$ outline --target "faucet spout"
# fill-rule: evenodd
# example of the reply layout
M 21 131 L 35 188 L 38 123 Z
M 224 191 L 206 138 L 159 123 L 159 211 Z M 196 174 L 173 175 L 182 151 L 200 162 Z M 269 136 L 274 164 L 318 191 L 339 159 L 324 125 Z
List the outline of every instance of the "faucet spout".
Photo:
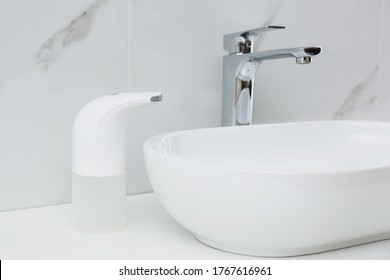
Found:
M 269 60 L 287 58 L 295 58 L 296 64 L 307 64 L 311 63 L 312 57 L 318 55 L 321 51 L 321 47 L 315 46 L 313 47 L 305 47 L 291 48 L 253 52 L 232 52 L 224 56 L 223 69 L 223 93 L 222 116 L 222 126 L 250 125 L 252 121 L 253 93 L 256 72 L 262 61 Z M 257 32 L 278 29 L 268 27 L 266 28 L 255 29 Z M 229 35 L 225 37 L 225 48 L 226 50 L 227 41 L 231 36 Z M 248 34 L 252 34 L 251 31 L 247 31 Z
M 311 57 L 318 55 L 321 51 L 321 47 L 300 47 L 298 48 L 291 48 L 272 50 L 257 52 L 246 54 L 241 55 L 241 59 L 255 60 L 259 62 L 266 60 L 275 59 L 287 58 L 291 57 L 295 57 L 298 64 L 307 64 L 311 62 Z

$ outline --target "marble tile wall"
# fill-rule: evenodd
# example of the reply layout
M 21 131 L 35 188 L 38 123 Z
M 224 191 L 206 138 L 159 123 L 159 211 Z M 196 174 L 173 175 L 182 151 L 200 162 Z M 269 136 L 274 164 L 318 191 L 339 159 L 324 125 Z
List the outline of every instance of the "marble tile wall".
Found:
M 380 64 L 378 88 L 378 98 L 376 104 L 376 118 L 379 120 L 390 121 L 390 51 L 389 53 L 390 47 L 390 0 L 384 0 L 384 6 L 382 16 L 382 21 L 381 34 L 382 32 L 380 47 Z
M 71 136 L 73 119 L 81 107 L 90 100 L 108 93 L 127 90 L 128 84 L 127 46 L 128 0 L 72 0 L 68 1 L 54 0 L 19 1 L 0 0 L 0 187 L 0 211 L 69 202 L 71 198 Z
M 310 1 L 310 8 L 305 0 L 283 1 L 275 17 L 275 22 L 284 24 L 288 27 L 277 34 L 269 32 L 261 48 L 265 49 L 292 46 L 319 45 L 324 49 L 320 56 L 314 57 L 311 65 L 296 65 L 293 60 L 282 60 L 266 62 L 261 66 L 257 79 L 258 88 L 255 100 L 255 119 L 256 123 L 290 121 L 364 119 L 374 119 L 376 115 L 375 111 L 378 94 L 377 88 L 380 67 L 381 29 L 384 1 L 354 0 L 338 1 L 332 0 L 324 2 L 319 0 Z
M 343 1 L 297 0 L 185 0 L 72 0 L 68 1 L 52 0 L 0 0 L 0 123 L 0 211 L 69 202 L 71 190 L 71 130 L 74 117 L 80 108 L 91 99 L 113 92 L 146 90 L 163 91 L 163 103 L 158 106 L 141 108 L 134 113 L 129 123 L 129 137 L 128 194 L 152 191 L 144 170 L 141 146 L 145 138 L 161 132 L 204 127 L 219 126 L 221 110 L 223 34 L 271 24 L 286 25 L 287 29 L 267 33 L 258 45 L 259 50 L 290 47 L 320 45 L 324 51 L 309 65 L 296 65 L 293 60 L 278 60 L 264 62 L 259 69 L 256 82 L 254 122 L 258 123 L 334 119 L 373 119 L 390 120 L 390 59 L 389 55 L 390 5 L 388 0 L 347 0 Z

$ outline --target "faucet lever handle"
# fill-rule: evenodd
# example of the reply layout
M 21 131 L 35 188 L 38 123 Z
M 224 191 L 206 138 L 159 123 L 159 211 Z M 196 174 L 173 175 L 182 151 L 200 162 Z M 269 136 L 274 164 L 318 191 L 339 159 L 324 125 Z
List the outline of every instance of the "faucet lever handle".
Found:
M 253 52 L 253 46 L 256 39 L 264 32 L 276 30 L 286 28 L 283 26 L 270 26 L 272 25 L 240 32 L 232 33 L 224 35 L 224 48 L 229 54 L 242 53 L 249 53 Z

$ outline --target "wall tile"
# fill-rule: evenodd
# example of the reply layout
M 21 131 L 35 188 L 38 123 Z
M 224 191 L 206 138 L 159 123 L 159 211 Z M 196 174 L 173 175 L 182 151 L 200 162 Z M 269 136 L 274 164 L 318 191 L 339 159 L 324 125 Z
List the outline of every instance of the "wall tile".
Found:
M 127 28 L 128 4 L 127 0 L 104 1 L 100 0 L 66 1 L 38 0 L 33 2 L 25 0 L 21 1 L 0 1 L 0 33 L 2 40 L 0 47 L 0 155 L 0 211 L 14 209 L 69 202 L 71 198 L 71 134 L 74 117 L 81 107 L 90 100 L 105 94 L 127 90 Z
M 376 114 L 378 119 L 385 121 L 390 121 L 390 63 L 390 54 L 388 50 L 390 49 L 390 1 L 385 0 L 383 6 L 382 21 L 383 21 L 381 30 L 382 34 L 382 40 L 380 53 L 381 57 L 379 81 L 378 90 L 378 98 L 376 102 Z
M 310 1 L 310 7 L 307 0 L 283 1 L 274 21 L 288 26 L 284 31 L 269 33 L 261 48 L 266 49 L 290 47 L 320 45 L 323 49 L 322 53 L 313 59 L 312 65 L 296 65 L 293 60 L 266 61 L 260 67 L 257 79 L 257 89 L 255 97 L 255 110 L 254 121 L 258 123 L 288 121 L 298 121 L 332 119 L 371 119 L 375 110 L 376 91 L 380 60 L 379 53 L 380 31 L 382 8 L 382 1 L 357 0 L 337 1 L 333 0 L 324 2 L 319 0 Z

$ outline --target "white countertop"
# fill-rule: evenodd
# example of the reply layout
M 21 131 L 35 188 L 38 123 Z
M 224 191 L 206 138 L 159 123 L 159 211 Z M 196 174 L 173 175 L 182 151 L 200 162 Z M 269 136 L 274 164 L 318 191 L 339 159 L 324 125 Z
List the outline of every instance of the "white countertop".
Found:
M 129 225 L 126 229 L 118 233 L 99 235 L 84 234 L 74 231 L 70 226 L 69 220 L 70 204 L 51 206 L 29 209 L 5 212 L 0 213 L 0 259 L 121 259 L 184 259 L 255 259 L 257 258 L 232 254 L 214 249 L 200 243 L 186 230 L 179 225 L 168 215 L 159 202 L 154 193 L 128 196 Z M 308 256 L 292 258 L 293 259 L 373 259 L 390 260 L 390 240 L 367 244 L 330 252 Z

